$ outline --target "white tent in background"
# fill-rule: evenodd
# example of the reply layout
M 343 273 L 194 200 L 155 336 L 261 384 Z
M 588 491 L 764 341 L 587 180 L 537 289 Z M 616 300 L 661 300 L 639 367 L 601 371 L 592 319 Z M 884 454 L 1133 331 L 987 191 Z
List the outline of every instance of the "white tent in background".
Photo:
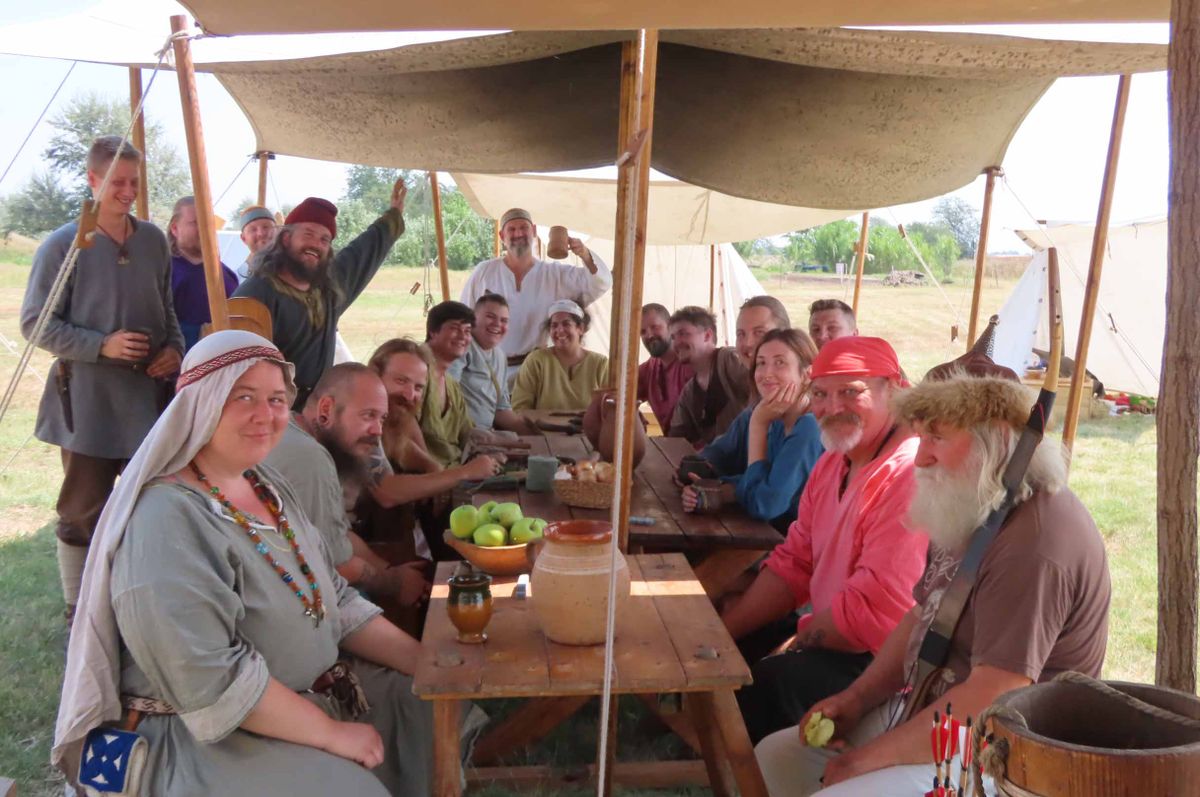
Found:
M 1110 227 L 1101 283 L 1086 366 L 1108 389 L 1152 396 L 1158 396 L 1165 320 L 1167 222 L 1163 219 Z M 1049 349 L 1046 316 L 1042 310 L 1046 285 L 1047 248 L 1056 246 L 1060 262 L 1065 345 L 1064 355 L 1073 356 L 1076 348 L 1094 228 L 1090 225 L 1060 224 L 1041 229 L 1016 231 L 1036 252 L 1033 260 L 1001 311 L 995 349 L 996 360 L 1021 372 L 1032 348 Z

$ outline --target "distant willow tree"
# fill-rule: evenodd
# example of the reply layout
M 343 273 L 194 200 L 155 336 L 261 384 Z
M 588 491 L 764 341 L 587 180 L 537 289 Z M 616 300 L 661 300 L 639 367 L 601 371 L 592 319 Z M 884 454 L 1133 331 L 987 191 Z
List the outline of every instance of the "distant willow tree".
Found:
M 33 236 L 43 235 L 76 218 L 83 200 L 92 197 L 86 179 L 86 156 L 93 140 L 100 135 L 124 135 L 130 122 L 130 110 L 126 101 L 91 93 L 75 95 L 48 123 L 56 131 L 41 155 L 45 171 L 34 174 L 19 191 L 6 199 L 3 232 L 18 232 Z M 179 152 L 168 141 L 162 123 L 146 118 L 146 149 L 151 219 L 164 227 L 168 221 L 173 204 L 180 197 L 191 193 L 191 181 L 187 166 Z

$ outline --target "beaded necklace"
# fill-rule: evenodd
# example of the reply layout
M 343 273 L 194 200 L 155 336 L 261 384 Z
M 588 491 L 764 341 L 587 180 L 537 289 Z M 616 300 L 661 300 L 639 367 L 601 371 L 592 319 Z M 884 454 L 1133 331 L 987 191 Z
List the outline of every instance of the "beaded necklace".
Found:
M 272 567 L 305 607 L 304 614 L 312 619 L 315 627 L 325 618 L 325 609 L 319 585 L 298 544 L 296 537 L 280 507 L 271 493 L 253 470 L 244 471 L 243 476 L 251 485 L 257 497 L 265 505 L 277 524 L 281 534 L 289 543 L 299 565 L 300 572 L 306 577 L 312 594 L 311 600 L 305 593 L 304 588 L 296 585 L 294 577 L 274 558 L 258 531 L 251 526 L 245 514 L 223 495 L 218 487 L 211 484 L 193 460 L 190 465 L 191 470 L 212 496 L 229 512 L 234 520 L 245 532 L 257 550 Z

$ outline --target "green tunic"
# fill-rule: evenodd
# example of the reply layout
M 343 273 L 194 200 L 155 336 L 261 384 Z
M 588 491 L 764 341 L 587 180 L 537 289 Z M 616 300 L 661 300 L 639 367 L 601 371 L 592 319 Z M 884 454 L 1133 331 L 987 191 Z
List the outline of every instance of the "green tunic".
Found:
M 432 376 L 424 393 L 420 422 L 420 426 L 428 452 L 444 469 L 461 464 L 463 452 L 474 424 L 457 380 L 448 374 L 445 377 L 445 405 L 437 394 L 435 380 Z
M 603 355 L 587 350 L 583 360 L 568 369 L 563 367 L 560 361 L 551 348 L 540 348 L 530 353 L 518 372 L 512 394 L 512 405 L 514 410 L 534 409 L 543 410 L 586 410 L 591 401 L 593 391 L 607 385 L 609 361 Z
M 269 675 L 300 693 L 338 659 L 338 643 L 381 611 L 358 594 L 333 569 L 319 537 L 311 527 L 290 488 L 275 471 L 262 466 L 259 473 L 274 486 L 325 598 L 327 618 L 315 629 L 298 600 L 247 537 L 212 498 L 186 485 L 154 481 L 143 490 L 113 560 L 112 601 L 121 637 L 121 693 L 167 700 L 179 714 L 145 717 L 138 729 L 150 748 L 142 797 L 241 795 L 313 796 L 338 795 L 428 794 L 430 780 L 432 712 L 430 706 L 412 695 L 409 676 L 359 661 L 354 664 L 372 708 L 361 720 L 375 725 L 384 739 L 385 762 L 373 771 L 323 751 L 257 735 L 238 728 L 264 692 Z M 261 531 L 277 561 L 303 581 L 287 543 L 272 530 Z M 304 695 L 331 716 L 341 719 L 338 706 L 324 696 Z

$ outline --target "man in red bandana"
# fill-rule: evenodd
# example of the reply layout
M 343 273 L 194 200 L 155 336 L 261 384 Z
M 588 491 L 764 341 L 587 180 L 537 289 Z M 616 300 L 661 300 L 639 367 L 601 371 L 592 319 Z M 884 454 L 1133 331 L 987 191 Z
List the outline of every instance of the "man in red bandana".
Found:
M 765 644 L 777 640 L 781 623 L 791 632 L 794 611 L 810 606 L 794 626 L 796 636 L 785 652 L 762 659 L 753 665 L 754 685 L 738 691 L 738 698 L 752 741 L 797 723 L 813 703 L 845 688 L 866 668 L 887 637 L 913 605 L 912 588 L 925 568 L 927 538 L 911 532 L 904 522 L 915 487 L 914 467 L 917 439 L 893 417 L 889 402 L 897 389 L 907 385 L 892 347 L 883 339 L 857 336 L 830 341 L 812 364 L 811 406 L 826 450 L 816 464 L 801 497 L 796 521 L 789 528 L 786 541 L 775 549 L 748 590 L 723 608 L 722 619 L 751 661 Z
M 407 189 L 401 179 L 393 187 L 390 208 L 361 234 L 335 253 L 331 245 L 337 234 L 337 207 L 326 199 L 307 197 L 288 214 L 273 243 L 257 256 L 254 273 L 241 284 L 234 295 L 253 298 L 266 305 L 272 316 L 272 341 L 295 367 L 298 395 L 293 409 L 302 410 L 307 397 L 325 370 L 333 364 L 338 320 L 371 280 L 404 230 L 403 209 Z

